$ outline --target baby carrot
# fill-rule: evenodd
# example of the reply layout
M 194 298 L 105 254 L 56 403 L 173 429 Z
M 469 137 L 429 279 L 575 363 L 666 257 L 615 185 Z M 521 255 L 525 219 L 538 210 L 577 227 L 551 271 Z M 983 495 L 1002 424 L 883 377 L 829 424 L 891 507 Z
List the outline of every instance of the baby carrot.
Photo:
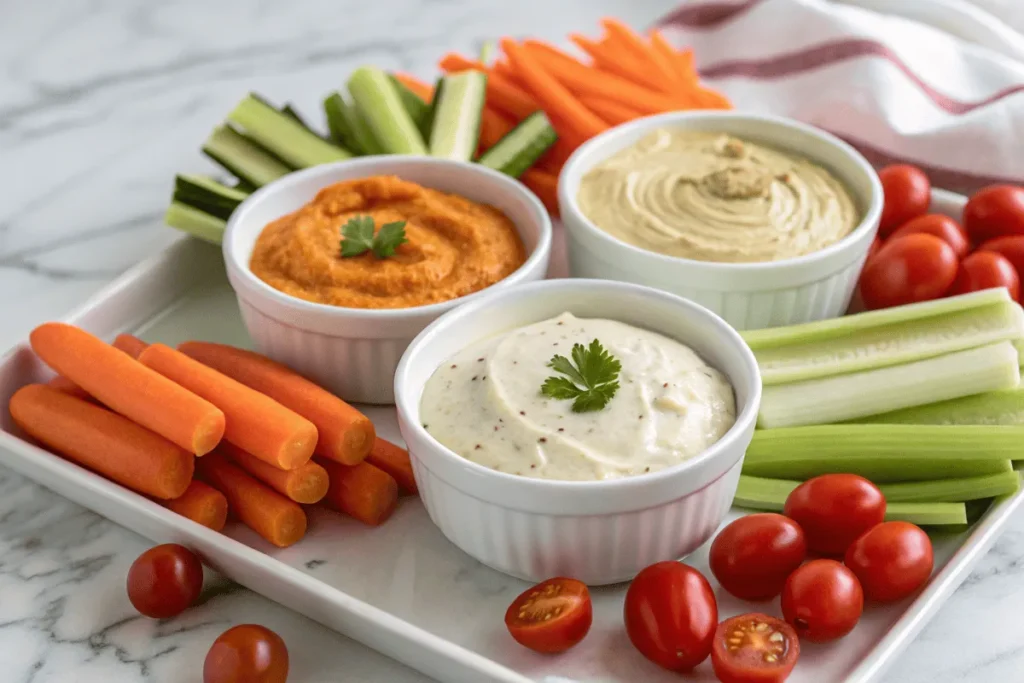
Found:
M 195 459 L 191 453 L 124 417 L 104 408 L 44 385 L 35 384 L 22 387 L 10 398 L 9 409 L 15 423 L 25 432 L 44 445 L 63 456 L 135 491 L 163 499 L 172 499 L 182 495 L 191 481 Z
M 677 81 L 685 86 L 692 87 L 697 85 L 698 79 L 692 64 L 692 59 L 687 60 L 685 56 L 675 50 L 659 30 L 652 30 L 650 34 L 651 45 L 654 51 L 670 64 Z
M 495 144 L 505 135 L 513 129 L 515 125 L 513 121 L 497 111 L 493 109 L 485 107 L 482 111 L 480 126 L 479 147 L 481 152 L 491 147 Z
M 120 334 L 115 339 L 113 343 L 114 347 L 126 353 L 133 358 L 138 359 L 142 352 L 147 348 L 148 344 L 135 336 L 128 334 Z
M 408 451 L 384 439 L 377 437 L 373 448 L 365 461 L 393 477 L 403 491 L 412 494 L 417 494 L 418 490 L 414 476 L 410 458 Z
M 488 69 L 482 63 L 464 58 L 460 55 L 449 53 L 443 57 L 439 64 L 442 70 L 448 73 L 469 70 L 478 70 L 487 73 L 486 94 L 487 105 L 496 107 L 509 115 L 516 120 L 522 120 L 534 112 L 542 108 L 536 99 L 529 93 L 524 90 L 515 82 Z
M 320 433 L 315 452 L 319 456 L 349 465 L 356 464 L 364 459 L 374 444 L 375 434 L 374 426 L 366 416 L 339 398 L 285 366 L 257 353 L 225 345 L 207 342 L 193 341 L 179 344 L 179 350 L 190 357 L 270 397 L 311 421 Z
M 351 516 L 367 525 L 376 526 L 385 521 L 397 506 L 398 487 L 395 479 L 385 472 L 365 462 L 352 466 L 347 466 L 329 461 L 321 461 L 328 473 L 330 481 L 329 491 L 323 501 L 329 506 Z
M 196 461 L 199 473 L 202 478 L 225 496 L 232 511 L 240 520 L 269 542 L 279 547 L 288 547 L 302 538 L 306 532 L 307 518 L 301 506 L 261 483 L 228 461 L 222 453 L 215 452 Z
M 247 473 L 294 501 L 303 504 L 312 504 L 320 501 L 326 494 L 329 485 L 327 472 L 324 468 L 312 461 L 292 470 L 281 470 L 228 443 L 222 443 L 218 450 L 226 455 Z
M 56 375 L 46 384 L 50 387 L 80 399 L 90 401 L 95 401 L 90 394 L 70 380 L 60 375 Z
M 625 24 L 612 18 L 605 18 L 600 22 L 607 32 L 622 45 L 624 50 L 630 53 L 635 61 L 646 66 L 651 72 L 652 76 L 660 81 L 660 89 L 665 92 L 672 92 L 678 88 L 682 88 L 683 84 L 678 78 L 671 58 L 648 45 L 641 37 Z
M 193 480 L 182 495 L 172 500 L 162 501 L 163 505 L 175 513 L 192 520 L 215 531 L 221 531 L 225 525 L 228 511 L 228 505 L 227 500 L 223 494 L 201 481 Z
M 433 87 L 408 74 L 400 73 L 393 73 L 394 77 L 411 91 L 429 104 L 433 98 Z
M 170 347 L 160 344 L 152 344 L 138 357 L 141 363 L 209 401 L 223 411 L 226 418 L 224 438 L 249 453 L 281 469 L 292 469 L 306 463 L 312 456 L 317 440 L 317 430 L 313 423 L 267 396 Z
M 580 94 L 579 98 L 582 103 L 611 124 L 616 125 L 640 118 L 645 115 L 619 100 L 612 100 L 597 96 Z
M 550 173 L 535 168 L 531 168 L 524 172 L 520 179 L 527 187 L 537 195 L 545 206 L 553 215 L 557 215 L 558 211 L 557 185 L 558 181 L 558 177 Z
M 645 62 L 635 59 L 633 55 L 622 50 L 613 50 L 609 45 L 596 42 L 578 34 L 571 34 L 570 39 L 593 59 L 595 65 L 601 69 L 618 75 L 652 90 L 666 94 L 670 91 L 661 77 L 653 71 L 650 65 Z
M 62 323 L 44 323 L 31 332 L 30 339 L 33 350 L 54 370 L 79 386 L 106 406 L 197 455 L 203 455 L 212 449 L 222 438 L 225 426 L 224 414 L 217 407 L 81 329 Z

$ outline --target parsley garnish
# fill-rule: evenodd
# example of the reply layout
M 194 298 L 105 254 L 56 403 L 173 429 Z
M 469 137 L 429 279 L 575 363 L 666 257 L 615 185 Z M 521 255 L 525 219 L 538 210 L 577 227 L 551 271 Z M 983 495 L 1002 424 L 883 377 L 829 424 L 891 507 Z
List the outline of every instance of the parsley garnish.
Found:
M 546 379 L 541 388 L 541 394 L 556 399 L 574 399 L 572 406 L 573 412 L 588 412 L 602 409 L 618 390 L 619 384 L 617 380 L 621 367 L 620 362 L 608 353 L 596 338 L 586 347 L 576 343 L 572 350 L 572 361 L 561 355 L 555 355 L 546 366 L 567 377 L 550 376 Z
M 393 255 L 398 246 L 408 242 L 405 233 L 405 221 L 399 221 L 384 224 L 376 234 L 373 218 L 369 216 L 354 216 L 342 227 L 341 257 L 348 257 L 357 256 L 372 250 L 378 259 L 384 259 Z

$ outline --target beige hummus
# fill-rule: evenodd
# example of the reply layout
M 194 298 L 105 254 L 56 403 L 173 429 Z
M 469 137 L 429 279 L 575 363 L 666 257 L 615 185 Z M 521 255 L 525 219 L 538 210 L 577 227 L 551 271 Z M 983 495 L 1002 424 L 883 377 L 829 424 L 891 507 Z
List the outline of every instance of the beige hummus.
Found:
M 847 188 L 826 169 L 796 156 L 720 133 L 659 129 L 595 167 L 582 178 L 578 198 L 581 210 L 598 228 L 630 244 L 666 255 L 714 262 L 766 262 L 796 257 L 820 250 L 846 237 L 860 221 L 860 214 Z

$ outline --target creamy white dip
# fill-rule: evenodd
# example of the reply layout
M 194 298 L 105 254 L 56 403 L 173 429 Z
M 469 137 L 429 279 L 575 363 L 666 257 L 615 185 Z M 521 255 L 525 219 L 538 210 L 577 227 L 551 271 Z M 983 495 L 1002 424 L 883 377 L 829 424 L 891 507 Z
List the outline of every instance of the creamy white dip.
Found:
M 606 319 L 579 319 L 568 313 L 469 346 L 439 367 L 427 382 L 421 401 L 421 420 L 426 430 L 444 445 L 469 460 L 502 472 L 532 477 L 565 480 L 602 480 L 656 471 L 694 457 L 719 440 L 735 421 L 735 401 L 732 387 L 720 372 L 706 364 L 692 349 L 665 336 Z M 618 391 L 601 411 L 573 413 L 571 401 L 544 397 L 540 389 L 546 378 L 558 374 L 547 365 L 555 354 L 569 357 L 574 343 L 587 345 L 596 338 L 621 364 Z

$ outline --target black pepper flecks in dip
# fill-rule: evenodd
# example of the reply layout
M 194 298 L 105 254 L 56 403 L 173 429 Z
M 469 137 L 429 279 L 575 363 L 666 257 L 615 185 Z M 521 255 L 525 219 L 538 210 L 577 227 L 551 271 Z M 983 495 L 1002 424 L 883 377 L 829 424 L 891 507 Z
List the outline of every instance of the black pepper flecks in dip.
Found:
M 547 441 L 548 440 L 544 437 L 542 437 L 538 439 L 539 443 L 546 443 Z

